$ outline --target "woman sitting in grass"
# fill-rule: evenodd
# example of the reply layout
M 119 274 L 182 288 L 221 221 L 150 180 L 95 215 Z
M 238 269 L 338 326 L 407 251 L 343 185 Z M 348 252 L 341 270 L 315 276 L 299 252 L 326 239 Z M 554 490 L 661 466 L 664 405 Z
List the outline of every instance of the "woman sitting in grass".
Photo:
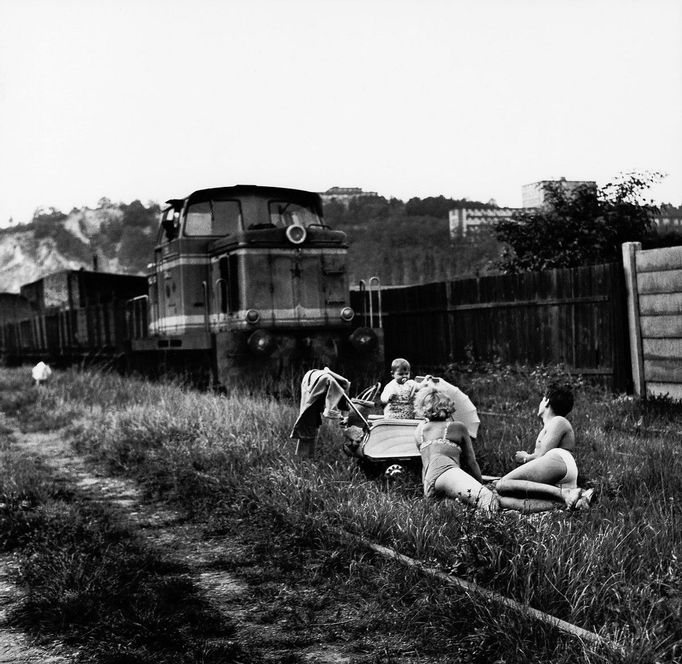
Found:
M 564 507 L 575 509 L 588 509 L 594 489 L 584 490 L 577 487 L 578 469 L 572 453 L 575 448 L 575 437 L 573 429 L 566 417 L 573 408 L 574 398 L 570 387 L 553 382 L 547 389 L 538 409 L 538 414 L 543 420 L 544 425 L 536 441 L 533 453 L 518 451 L 515 456 L 516 463 L 523 464 L 498 480 L 495 486 L 502 507 L 527 512 L 539 512 Z
M 455 410 L 454 402 L 439 391 L 435 385 L 431 384 L 426 386 L 418 392 L 415 400 L 415 409 L 417 417 L 422 417 L 426 420 L 418 425 L 415 434 L 416 442 L 422 458 L 422 478 L 425 496 L 429 498 L 443 496 L 461 500 L 485 512 L 495 512 L 498 508 L 498 502 L 495 494 L 483 485 L 481 473 L 467 429 L 463 423 L 451 420 Z

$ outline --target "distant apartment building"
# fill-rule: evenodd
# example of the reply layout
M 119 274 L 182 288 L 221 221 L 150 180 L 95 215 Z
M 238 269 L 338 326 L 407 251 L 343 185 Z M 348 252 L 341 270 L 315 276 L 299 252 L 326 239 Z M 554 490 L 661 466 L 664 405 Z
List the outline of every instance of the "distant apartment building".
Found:
M 334 201 L 341 203 L 347 208 L 352 200 L 360 198 L 369 198 L 378 197 L 378 192 L 366 192 L 357 187 L 333 187 L 325 191 L 320 193 L 323 203 Z
M 519 210 L 519 208 L 503 207 L 485 209 L 457 208 L 449 211 L 449 229 L 451 238 L 459 238 L 476 235 L 495 226 L 501 219 L 510 219 L 513 213 Z
M 671 232 L 680 233 L 682 232 L 682 211 L 676 210 L 662 210 L 660 214 L 653 216 L 652 221 L 653 228 L 660 234 L 671 233 Z
M 570 181 L 563 177 L 558 180 L 546 180 L 524 185 L 522 187 L 522 208 L 535 208 L 542 207 L 545 203 L 545 185 L 550 184 L 558 183 L 566 193 L 570 194 L 580 187 L 589 187 L 596 190 L 596 182 L 592 181 Z
M 546 180 L 533 183 L 522 186 L 522 204 L 521 208 L 511 207 L 492 207 L 488 209 L 457 208 L 449 211 L 449 228 L 451 237 L 470 237 L 492 228 L 502 219 L 511 219 L 514 213 L 529 209 L 542 207 L 545 203 L 545 185 L 551 183 L 560 183 L 567 193 L 573 193 L 578 187 L 585 186 L 596 188 L 596 183 L 592 181 L 570 181 L 562 178 L 558 180 Z

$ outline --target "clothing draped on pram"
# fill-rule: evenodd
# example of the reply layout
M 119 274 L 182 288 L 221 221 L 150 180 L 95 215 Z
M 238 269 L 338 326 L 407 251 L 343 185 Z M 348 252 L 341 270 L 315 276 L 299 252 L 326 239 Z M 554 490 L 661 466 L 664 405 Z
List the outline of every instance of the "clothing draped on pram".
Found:
M 309 370 L 304 376 L 301 383 L 301 394 L 299 415 L 293 427 L 290 438 L 307 439 L 316 437 L 318 431 L 321 424 L 321 416 L 336 417 L 339 412 L 339 406 L 347 405 L 347 399 L 346 392 L 350 386 L 350 381 L 326 368 Z

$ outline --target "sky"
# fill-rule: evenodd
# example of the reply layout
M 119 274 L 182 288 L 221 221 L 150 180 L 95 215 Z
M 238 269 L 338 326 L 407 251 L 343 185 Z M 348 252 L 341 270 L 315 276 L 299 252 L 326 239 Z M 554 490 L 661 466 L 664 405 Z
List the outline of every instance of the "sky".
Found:
M 102 196 L 116 202 L 161 202 L 201 188 L 249 183 L 324 191 L 332 186 L 355 187 L 404 200 L 440 195 L 520 207 L 522 185 L 546 179 L 594 180 L 601 186 L 631 171 L 667 174 L 650 192 L 654 201 L 682 204 L 682 0 L 16 0 L 0 0 L 0 226 L 29 222 L 38 207 L 95 207 Z

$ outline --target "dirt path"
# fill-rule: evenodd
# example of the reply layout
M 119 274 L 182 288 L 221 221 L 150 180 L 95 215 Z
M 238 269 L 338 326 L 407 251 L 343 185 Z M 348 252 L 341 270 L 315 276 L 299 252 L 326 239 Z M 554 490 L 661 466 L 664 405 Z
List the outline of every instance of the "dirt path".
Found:
M 226 570 L 231 560 L 249 557 L 240 555 L 241 544 L 224 538 L 207 538 L 196 525 L 186 522 L 181 515 L 161 503 L 144 502 L 140 488 L 134 480 L 108 476 L 95 469 L 74 452 L 67 437 L 60 431 L 45 433 L 22 433 L 16 429 L 14 436 L 16 447 L 26 454 L 41 458 L 54 473 L 56 479 L 75 489 L 88 499 L 105 505 L 108 511 L 116 511 L 124 524 L 154 550 L 163 552 L 164 560 L 173 563 L 180 563 L 188 570 L 195 585 L 215 610 L 228 617 L 241 634 L 258 634 L 261 643 L 264 630 L 270 630 L 273 643 L 286 641 L 285 635 L 276 632 L 282 629 L 276 622 L 266 625 L 258 620 L 258 608 L 252 598 L 252 587 Z M 19 599 L 21 590 L 12 584 L 14 558 L 10 555 L 0 558 L 0 596 L 4 608 L 0 615 L 0 664 L 12 662 L 19 664 L 38 662 L 56 664 L 71 661 L 75 655 L 58 642 L 40 647 L 32 645 L 25 635 L 3 624 L 8 610 Z M 296 653 L 301 660 L 316 664 L 343 664 L 351 660 L 351 656 L 338 651 L 334 646 L 322 644 Z M 272 662 L 280 661 L 285 652 L 271 652 Z
M 0 664 L 62 664 L 72 660 L 73 652 L 68 650 L 60 643 L 54 642 L 44 646 L 34 645 L 29 638 L 19 630 L 6 626 L 6 619 L 9 609 L 19 601 L 22 592 L 12 581 L 17 565 L 14 554 L 5 554 L 0 556 Z

